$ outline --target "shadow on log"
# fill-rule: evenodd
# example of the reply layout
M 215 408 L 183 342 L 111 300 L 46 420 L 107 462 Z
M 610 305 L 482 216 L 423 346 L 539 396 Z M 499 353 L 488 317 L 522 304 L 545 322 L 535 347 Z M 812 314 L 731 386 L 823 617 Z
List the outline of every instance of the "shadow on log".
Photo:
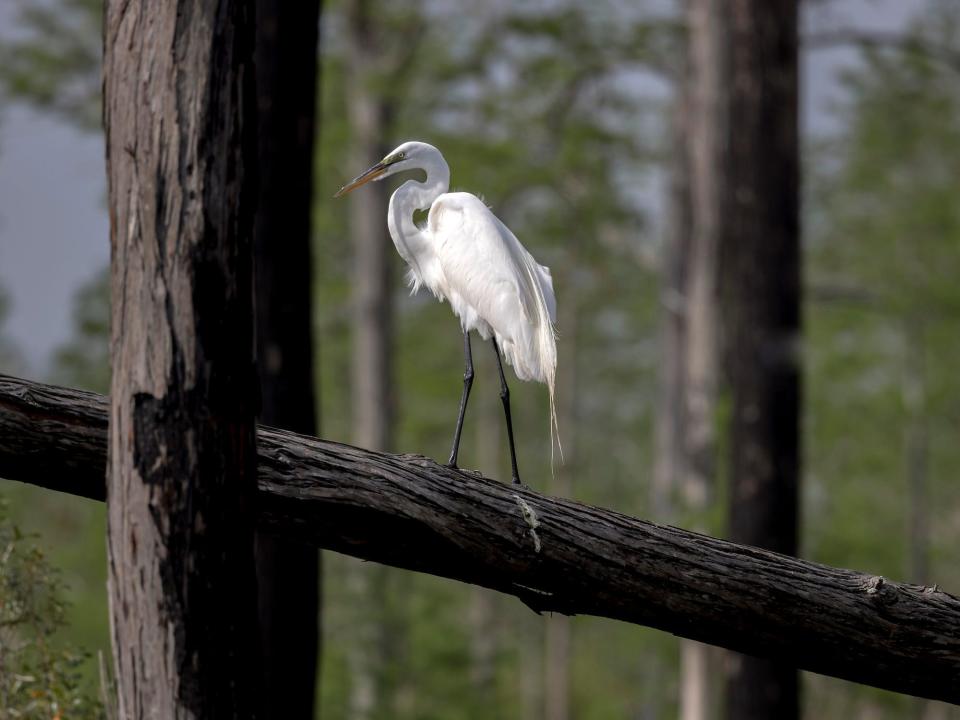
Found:
M 466 472 L 451 470 L 421 456 L 383 454 L 263 427 L 258 435 L 260 524 L 263 529 L 359 558 L 484 586 L 518 597 L 535 611 L 596 615 L 654 627 L 682 636 L 746 653 L 780 659 L 807 670 L 904 693 L 960 704 L 960 600 L 942 590 L 892 582 L 880 577 L 822 565 L 639 520 L 611 511 L 545 495 Z M 103 501 L 106 453 L 107 399 L 99 395 L 0 376 L 0 476 Z

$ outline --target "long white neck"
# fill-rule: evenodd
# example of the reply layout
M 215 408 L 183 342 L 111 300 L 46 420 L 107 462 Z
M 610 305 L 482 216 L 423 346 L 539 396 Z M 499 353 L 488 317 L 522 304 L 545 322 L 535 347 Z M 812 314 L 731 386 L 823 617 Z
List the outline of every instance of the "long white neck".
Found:
M 388 228 L 397 250 L 413 271 L 415 284 L 419 285 L 423 280 L 422 263 L 424 259 L 424 253 L 431 251 L 428 234 L 416 225 L 413 216 L 416 210 L 429 210 L 436 198 L 448 191 L 450 174 L 449 167 L 440 153 L 436 151 L 427 155 L 418 161 L 416 166 L 404 167 L 403 170 L 423 169 L 427 175 L 423 182 L 411 179 L 403 183 L 391 196 L 388 211 Z

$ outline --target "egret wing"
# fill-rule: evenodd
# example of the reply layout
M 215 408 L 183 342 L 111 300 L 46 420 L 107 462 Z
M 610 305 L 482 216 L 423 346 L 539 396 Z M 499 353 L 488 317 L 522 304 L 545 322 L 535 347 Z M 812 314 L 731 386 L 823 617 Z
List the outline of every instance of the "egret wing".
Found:
M 508 335 L 507 329 L 520 318 L 536 326 L 540 318 L 536 310 L 538 297 L 544 293 L 534 285 L 541 282 L 537 264 L 512 233 L 479 199 L 469 193 L 447 193 L 433 203 L 429 219 L 429 226 L 446 283 L 445 294 L 453 304 L 456 296 L 475 310 L 481 319 L 503 334 Z M 552 297 L 552 284 L 549 280 L 549 271 L 545 269 L 548 291 Z
M 485 334 L 485 325 L 495 332 L 505 355 L 520 377 L 542 379 L 550 366 L 555 365 L 552 322 L 556 313 L 550 271 L 536 262 L 507 227 L 476 197 L 467 193 L 448 193 L 434 201 L 428 223 L 445 280 L 444 292 L 466 329 L 476 328 Z

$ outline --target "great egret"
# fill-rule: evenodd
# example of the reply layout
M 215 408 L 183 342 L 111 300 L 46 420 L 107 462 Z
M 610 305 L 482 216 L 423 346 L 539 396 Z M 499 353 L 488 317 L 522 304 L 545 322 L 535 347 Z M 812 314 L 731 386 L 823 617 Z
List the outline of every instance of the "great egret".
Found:
M 390 196 L 387 223 L 396 249 L 409 266 L 407 279 L 414 293 L 424 285 L 441 301 L 447 300 L 460 320 L 464 337 L 465 371 L 456 427 L 448 466 L 456 467 L 463 421 L 474 375 L 469 331 L 476 330 L 484 340 L 491 339 L 497 362 L 510 451 L 513 483 L 519 483 L 508 390 L 500 358 L 501 352 L 520 380 L 533 380 L 547 384 L 549 394 L 551 447 L 556 426 L 554 391 L 557 357 L 555 339 L 556 306 L 550 269 L 538 264 L 512 233 L 477 196 L 463 192 L 448 192 L 450 170 L 440 151 L 430 144 L 414 141 L 402 143 L 387 156 L 340 189 L 334 197 L 339 197 L 369 182 L 414 169 L 426 172 L 425 181 L 407 180 Z M 429 210 L 425 225 L 417 225 L 412 217 L 415 211 Z

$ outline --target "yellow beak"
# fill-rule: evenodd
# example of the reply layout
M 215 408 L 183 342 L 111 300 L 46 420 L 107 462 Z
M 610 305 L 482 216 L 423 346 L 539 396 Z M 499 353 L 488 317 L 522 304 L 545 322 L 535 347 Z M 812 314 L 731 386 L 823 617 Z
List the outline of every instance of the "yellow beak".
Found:
M 381 162 L 379 162 L 365 171 L 360 175 L 342 187 L 335 193 L 334 198 L 338 198 L 367 183 L 379 177 L 384 174 L 388 167 Z

